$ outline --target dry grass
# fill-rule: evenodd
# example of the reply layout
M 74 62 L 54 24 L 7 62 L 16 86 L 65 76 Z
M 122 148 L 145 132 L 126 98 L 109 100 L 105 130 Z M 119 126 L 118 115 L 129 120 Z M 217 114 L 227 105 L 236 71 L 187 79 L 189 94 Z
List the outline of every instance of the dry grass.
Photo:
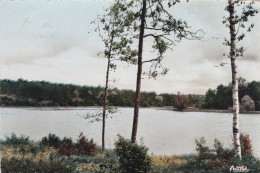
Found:
M 161 166 L 165 167 L 170 165 L 173 164 L 177 164 L 179 165 L 187 163 L 187 159 L 186 159 L 182 157 L 175 156 L 161 155 L 153 155 L 152 157 L 151 155 L 152 162 L 154 165 Z
M 77 165 L 76 170 L 78 172 L 82 172 L 88 170 L 95 171 L 99 171 L 100 169 L 100 168 L 99 164 L 89 163 L 81 163 Z
M 38 160 L 43 159 L 47 159 L 49 158 L 51 154 L 55 154 L 57 151 L 53 148 L 47 148 L 34 154 L 29 152 L 24 152 L 26 153 L 19 152 L 19 149 L 11 146 L 5 146 L 3 150 L 2 148 L 1 154 L 1 158 L 10 158 L 14 157 L 19 158 L 27 158 L 32 159 L 37 161 Z

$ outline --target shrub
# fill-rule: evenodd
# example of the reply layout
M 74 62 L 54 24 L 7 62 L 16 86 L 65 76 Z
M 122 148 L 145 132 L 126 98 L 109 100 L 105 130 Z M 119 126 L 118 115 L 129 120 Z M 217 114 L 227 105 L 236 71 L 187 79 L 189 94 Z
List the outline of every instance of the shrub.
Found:
M 196 146 L 196 150 L 198 153 L 198 159 L 201 160 L 205 160 L 210 158 L 211 159 L 215 157 L 215 153 L 214 150 L 210 149 L 207 145 L 206 147 L 206 141 L 204 137 L 200 138 L 198 141 L 197 139 L 195 140 Z
M 72 171 L 71 167 L 70 166 L 70 165 L 64 163 L 60 160 L 56 159 L 54 160 L 48 159 L 50 160 L 41 160 L 36 162 L 38 166 L 37 165 L 37 170 L 38 168 L 39 172 L 50 173 L 71 173 Z
M 17 134 L 13 133 L 9 136 L 5 136 L 5 140 L 3 142 L 4 144 L 11 145 L 27 145 L 31 144 L 31 140 L 29 139 L 30 138 L 23 135 L 22 135 L 19 137 L 15 135 Z
M 14 133 L 13 133 L 9 136 L 5 136 L 5 140 L 1 140 L 0 144 L 1 143 L 2 145 L 3 143 L 2 150 L 6 147 L 4 145 L 12 146 L 11 147 L 14 153 L 18 153 L 24 155 L 28 153 L 34 154 L 35 155 L 40 149 L 40 147 L 38 143 L 36 143 L 29 139 L 30 138 L 23 135 L 19 136 L 18 136 Z
M 206 145 L 206 141 L 204 137 L 203 136 L 200 140 L 196 140 L 196 149 L 198 153 L 198 156 L 195 162 L 194 162 L 190 164 L 201 169 L 209 172 L 211 170 L 216 170 L 220 171 L 227 168 L 231 160 L 234 159 L 235 154 L 233 150 L 231 149 L 224 148 L 222 143 L 219 140 L 215 139 L 214 146 L 214 147 L 215 148 L 211 149 L 207 146 Z
M 80 133 L 78 140 L 77 138 L 77 143 L 75 144 L 76 150 L 77 148 L 76 154 L 79 155 L 91 155 L 95 153 L 96 149 L 96 145 L 93 141 L 93 139 L 89 140 L 82 134 L 84 133 Z
M 250 154 L 248 155 L 252 154 L 252 145 L 248 134 L 242 134 L 240 135 L 241 151 L 242 155 L 243 155 Z
M 253 99 L 252 101 L 252 98 L 250 96 L 246 95 L 241 99 L 241 106 L 244 110 L 248 112 L 249 111 L 254 111 L 255 109 L 255 104 Z
M 68 138 L 64 137 L 64 138 L 61 143 L 62 143 L 60 147 L 58 149 L 57 153 L 58 155 L 62 155 L 69 156 L 75 154 L 76 149 L 74 144 L 71 138 Z
M 31 144 L 23 145 L 16 146 L 16 151 L 15 149 L 13 150 L 19 153 L 24 155 L 28 153 L 30 153 L 34 155 L 38 154 L 36 153 L 38 152 L 42 149 L 40 147 L 37 143 L 33 143 L 33 141 Z
M 241 163 L 249 169 L 250 173 L 259 173 L 260 171 L 260 160 L 254 157 L 253 155 L 249 154 L 245 154 L 242 158 L 242 159 Z
M 41 144 L 44 146 L 52 147 L 57 148 L 61 146 L 62 142 L 60 138 L 54 134 L 50 134 L 46 137 L 43 137 L 40 143 Z
M 233 149 L 225 148 L 224 148 L 222 143 L 219 140 L 215 139 L 214 146 L 214 151 L 216 152 L 216 156 L 215 159 L 220 159 L 228 161 L 233 159 L 235 156 L 235 151 Z
M 100 170 L 99 172 L 102 173 L 119 173 L 120 171 L 119 162 L 118 157 L 114 151 L 106 151 L 106 153 L 104 157 L 99 164 Z
M 220 141 L 216 139 L 214 145 L 214 149 L 209 149 L 209 147 L 205 145 L 206 143 L 205 139 L 201 138 L 200 140 L 196 140 L 196 144 L 197 146 L 196 148 L 198 152 L 198 157 L 194 160 L 188 163 L 193 169 L 198 170 L 200 171 L 198 172 L 207 172 L 211 173 L 216 172 L 228 172 L 230 167 L 233 165 L 235 166 L 239 166 L 243 165 L 247 167 L 250 171 L 251 172 L 259 172 L 260 168 L 260 163 L 259 159 L 256 159 L 252 154 L 252 146 L 249 137 L 249 135 L 242 135 L 240 136 L 242 155 L 242 160 L 239 160 L 235 155 L 235 153 L 233 149 L 223 148 L 223 144 Z
M 1 161 L 1 171 L 2 173 L 17 172 L 35 172 L 37 168 L 37 164 L 30 159 L 26 158 L 14 158 L 14 157 L 9 159 L 5 158 L 2 158 Z
M 65 165 L 61 160 L 48 160 L 42 159 L 38 161 L 34 161 L 28 158 L 14 158 L 14 157 L 9 159 L 5 158 L 2 158 L 1 161 L 1 172 L 4 173 L 11 173 L 15 172 L 24 173 L 38 172 L 51 173 L 55 172 L 56 173 L 68 173 L 72 172 L 70 168 Z
M 119 136 L 119 138 L 117 142 L 115 144 L 115 151 L 119 158 L 120 170 L 124 173 L 146 173 L 150 171 L 151 167 L 151 159 L 148 155 L 147 153 L 149 149 L 142 145 L 138 145 L 137 143 L 133 143 L 129 140 L 122 138 L 124 137 Z
M 179 91 L 175 98 L 175 107 L 180 111 L 182 111 L 188 107 L 188 96 L 180 93 Z
M 96 149 L 96 145 L 93 141 L 93 139 L 89 140 L 81 133 L 78 138 L 76 143 L 73 142 L 71 138 L 64 137 L 62 140 L 57 136 L 54 134 L 50 134 L 46 137 L 42 138 L 41 142 L 40 140 L 40 144 L 41 146 L 54 147 L 56 150 L 57 148 L 57 154 L 61 156 L 80 155 L 92 155 L 95 153 Z
M 242 156 L 242 160 L 239 160 L 236 156 L 235 158 L 235 154 L 234 149 L 224 148 L 222 143 L 216 139 L 214 143 L 213 149 L 206 145 L 206 141 L 203 137 L 200 139 L 196 140 L 196 145 L 197 155 L 192 156 L 188 157 L 183 156 L 187 161 L 182 164 L 178 164 L 174 163 L 170 165 L 164 166 L 153 165 L 151 173 L 174 173 L 172 172 L 181 173 L 219 173 L 230 172 L 231 166 L 244 166 L 248 168 L 250 173 L 260 173 L 260 160 L 256 158 L 252 155 L 252 146 L 248 135 L 241 135 L 240 140 L 241 140 Z

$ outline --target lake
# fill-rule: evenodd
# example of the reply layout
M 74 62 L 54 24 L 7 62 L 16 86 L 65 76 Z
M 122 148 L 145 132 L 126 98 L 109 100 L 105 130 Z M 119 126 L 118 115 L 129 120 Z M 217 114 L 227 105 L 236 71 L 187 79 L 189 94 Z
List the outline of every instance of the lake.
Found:
M 213 146 L 215 137 L 223 142 L 225 147 L 232 147 L 232 114 L 228 113 L 214 113 L 192 112 L 178 112 L 153 108 L 141 108 L 140 111 L 138 131 L 137 138 L 140 143 L 141 139 L 148 148 L 150 153 L 159 154 L 182 154 L 195 153 L 195 140 L 203 136 L 207 141 L 208 145 Z M 76 140 L 81 131 L 89 138 L 93 138 L 98 145 L 101 145 L 101 122 L 92 123 L 81 117 L 89 113 L 96 113 L 99 108 L 84 108 L 81 107 L 77 108 L 0 108 L 1 139 L 13 132 L 19 135 L 22 134 L 28 136 L 32 139 L 38 140 L 50 133 L 54 133 L 61 137 L 66 136 Z M 133 108 L 120 108 L 116 114 L 113 114 L 113 118 L 108 118 L 106 126 L 106 146 L 112 149 L 118 134 L 128 138 L 131 136 L 133 113 Z M 253 145 L 254 154 L 260 158 L 260 114 L 241 114 L 240 119 L 240 124 L 241 132 L 249 134 Z

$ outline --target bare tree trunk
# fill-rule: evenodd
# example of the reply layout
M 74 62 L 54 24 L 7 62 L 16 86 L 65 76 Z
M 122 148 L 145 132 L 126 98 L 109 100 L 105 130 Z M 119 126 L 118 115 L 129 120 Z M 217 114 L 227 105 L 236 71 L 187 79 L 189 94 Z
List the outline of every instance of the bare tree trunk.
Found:
M 104 152 L 105 148 L 105 133 L 106 117 L 107 104 L 108 86 L 109 75 L 111 60 L 111 55 L 112 47 L 114 39 L 114 35 L 112 33 L 111 37 L 111 41 L 108 54 L 107 59 L 107 65 L 106 78 L 104 92 L 103 105 L 102 122 L 102 149 Z M 112 24 L 114 30 L 114 23 L 113 25 Z
M 233 0 L 228 0 L 229 4 L 230 22 L 230 47 L 230 55 L 232 74 L 232 89 L 233 109 L 233 140 L 236 157 L 237 155 L 241 160 L 241 150 L 240 141 L 239 122 L 239 106 L 238 87 L 237 74 L 236 57 L 235 53 L 236 47 L 236 42 L 235 44 L 236 38 L 236 32 L 234 18 L 234 5 Z
M 134 116 L 133 123 L 131 140 L 134 142 L 136 141 L 137 130 L 138 124 L 138 120 L 140 103 L 141 95 L 140 90 L 141 92 L 141 86 L 142 68 L 142 58 L 143 46 L 143 42 L 145 26 L 146 8 L 146 0 L 143 0 L 143 4 L 141 16 L 141 21 L 139 38 L 138 53 L 138 68 L 137 75 L 136 92 L 135 99 Z
M 105 146 L 105 130 L 106 116 L 107 102 L 107 98 L 108 82 L 109 77 L 110 63 L 110 57 L 108 57 L 107 69 L 106 74 L 106 79 L 104 91 L 104 98 L 103 107 L 102 122 L 102 149 L 104 152 Z

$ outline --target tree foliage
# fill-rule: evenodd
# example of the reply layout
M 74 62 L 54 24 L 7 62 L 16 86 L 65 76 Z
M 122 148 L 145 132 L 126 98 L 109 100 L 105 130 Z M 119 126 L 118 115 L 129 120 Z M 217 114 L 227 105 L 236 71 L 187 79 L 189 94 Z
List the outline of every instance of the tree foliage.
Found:
M 181 19 L 176 19 L 174 15 L 169 11 L 175 4 L 181 2 L 178 0 L 174 1 L 148 0 L 137 1 L 133 0 L 130 1 L 126 0 L 122 0 L 120 1 L 115 1 L 118 5 L 116 10 L 120 11 L 118 18 L 122 23 L 126 29 L 125 33 L 128 37 L 134 44 L 130 48 L 137 49 L 137 61 L 138 69 L 137 67 L 136 89 L 134 115 L 132 133 L 132 141 L 135 142 L 136 138 L 138 122 L 139 111 L 141 96 L 141 87 L 142 75 L 146 74 L 152 78 L 156 78 L 159 74 L 164 75 L 167 73 L 168 69 L 162 66 L 162 61 L 166 52 L 169 49 L 178 42 L 185 38 L 188 39 L 200 39 L 201 37 L 196 35 L 199 32 L 192 32 L 186 22 Z M 146 47 L 151 50 L 147 58 L 143 57 L 143 51 Z M 148 72 L 143 70 L 143 65 L 146 63 L 150 63 Z M 152 45 L 148 44 L 144 44 L 145 41 L 150 41 L 147 43 L 152 43 Z
M 0 96 L 1 97 L 0 104 L 6 106 L 102 106 L 103 102 L 103 93 L 104 88 L 99 86 L 95 87 L 93 86 L 81 86 L 70 84 L 62 84 L 52 83 L 44 81 L 29 81 L 20 79 L 17 81 L 9 80 L 0 80 L 0 85 L 1 89 Z M 175 94 L 162 93 L 158 95 L 154 92 L 141 92 L 141 107 L 164 106 L 171 106 L 175 104 Z M 109 88 L 108 97 L 109 105 L 119 106 L 123 106 L 134 107 L 135 92 L 133 90 L 129 90 L 113 88 Z M 202 95 L 190 95 L 190 104 L 195 105 L 199 107 L 203 104 L 204 96 Z M 108 111 L 113 111 L 108 105 Z M 40 89 L 34 90 L 35 87 Z M 60 94 L 54 94 L 55 92 Z M 252 89 L 254 86 L 252 84 Z
M 102 96 L 103 88 L 99 86 L 98 87 L 88 86 L 80 86 L 69 84 L 60 84 L 43 81 L 27 81 L 21 79 L 17 81 L 7 80 L 0 80 L 1 94 L 1 104 L 7 106 L 82 106 L 93 106 L 102 105 Z M 189 95 L 189 105 L 198 105 L 195 107 L 202 107 L 209 109 L 227 109 L 232 106 L 231 93 L 231 85 L 220 85 L 215 89 L 209 89 L 205 95 L 205 101 L 203 95 Z M 170 106 L 175 105 L 175 94 L 171 94 L 163 93 L 158 95 L 154 92 L 141 92 L 141 107 L 154 106 Z M 135 92 L 132 90 L 121 90 L 114 88 L 110 90 L 109 95 L 108 95 L 110 103 L 116 106 L 125 106 L 134 107 L 134 102 Z M 255 101 L 255 110 L 260 111 L 260 82 L 253 81 L 239 84 L 239 99 L 241 100 L 243 96 L 248 95 Z M 79 98 L 83 101 L 76 104 L 73 100 L 75 96 L 74 90 L 78 90 Z M 35 87 L 35 85 L 42 89 L 34 93 L 36 90 L 29 90 Z M 153 96 L 158 96 L 162 97 L 162 100 L 158 100 Z M 53 96 L 54 91 L 61 93 Z M 49 101 L 48 104 L 43 104 L 44 101 Z M 65 102 L 62 98 L 66 98 Z
M 175 98 L 175 107 L 180 111 L 182 111 L 188 107 L 188 101 L 189 103 L 188 96 L 183 94 L 182 94 L 179 92 L 178 92 Z
M 247 95 L 245 95 L 241 100 L 241 106 L 244 110 L 248 112 L 249 111 L 254 111 L 255 109 L 255 104 L 251 97 Z
M 230 107 L 232 107 L 232 87 L 230 83 L 229 85 L 225 86 L 224 85 L 220 85 L 215 89 L 209 89 L 206 93 L 205 97 L 205 101 L 204 108 L 211 109 L 227 109 Z M 242 104 L 242 100 L 243 96 L 247 95 L 254 100 L 255 104 L 255 110 L 259 111 L 260 109 L 260 82 L 255 81 L 249 82 L 245 82 L 239 83 L 239 99 Z
M 106 149 L 105 148 L 105 135 L 106 117 L 107 119 L 109 113 L 115 112 L 116 109 L 112 110 L 112 106 L 110 105 L 109 107 L 108 92 L 109 84 L 110 70 L 115 70 L 117 65 L 111 62 L 116 59 L 114 58 L 122 59 L 122 55 L 123 56 L 127 56 L 127 59 L 133 59 L 130 57 L 135 56 L 134 51 L 131 51 L 130 47 L 131 43 L 132 42 L 125 37 L 124 37 L 123 33 L 125 29 L 124 25 L 122 25 L 122 21 L 118 20 L 119 18 L 120 20 L 119 13 L 119 8 L 116 7 L 119 5 L 119 1 L 116 1 L 110 8 L 106 9 L 106 14 L 97 17 L 96 21 L 93 22 L 94 23 L 96 22 L 97 24 L 95 31 L 98 32 L 105 46 L 105 49 L 103 53 L 104 55 L 107 59 L 107 67 L 106 71 L 104 92 L 103 96 L 103 100 L 102 123 L 102 150 Z M 90 117 L 97 117 L 98 119 L 101 114 L 97 113 L 98 114 L 90 115 Z M 128 52 L 128 54 L 127 55 L 124 53 Z M 120 58 L 117 57 L 121 56 Z
M 117 15 L 116 18 L 117 24 L 122 26 L 119 34 L 121 37 L 121 39 L 126 45 L 124 50 L 120 52 L 122 56 L 120 58 L 121 60 L 130 61 L 137 64 L 137 55 L 139 50 L 137 48 L 139 43 L 138 40 L 140 36 L 140 25 L 141 11 L 144 4 L 146 4 L 145 13 L 145 25 L 143 29 L 145 30 L 145 34 L 143 36 L 143 41 L 148 40 L 146 41 L 153 44 L 146 44 L 155 51 L 150 51 L 150 56 L 145 57 L 142 61 L 143 64 L 147 63 L 151 63 L 151 66 L 148 71 L 143 73 L 148 75 L 149 77 L 156 78 L 159 74 L 163 75 L 167 73 L 168 69 L 163 67 L 161 63 L 164 57 L 165 53 L 183 39 L 197 40 L 202 38 L 203 31 L 201 30 L 194 32 L 190 30 L 190 26 L 182 19 L 176 19 L 172 13 L 171 15 L 171 10 L 176 4 L 181 2 L 178 0 L 173 0 L 166 1 L 152 0 L 136 1 L 120 0 L 122 1 L 115 0 L 111 10 L 116 11 Z M 109 27 L 104 28 L 105 32 Z M 114 48 L 121 50 L 121 48 Z

